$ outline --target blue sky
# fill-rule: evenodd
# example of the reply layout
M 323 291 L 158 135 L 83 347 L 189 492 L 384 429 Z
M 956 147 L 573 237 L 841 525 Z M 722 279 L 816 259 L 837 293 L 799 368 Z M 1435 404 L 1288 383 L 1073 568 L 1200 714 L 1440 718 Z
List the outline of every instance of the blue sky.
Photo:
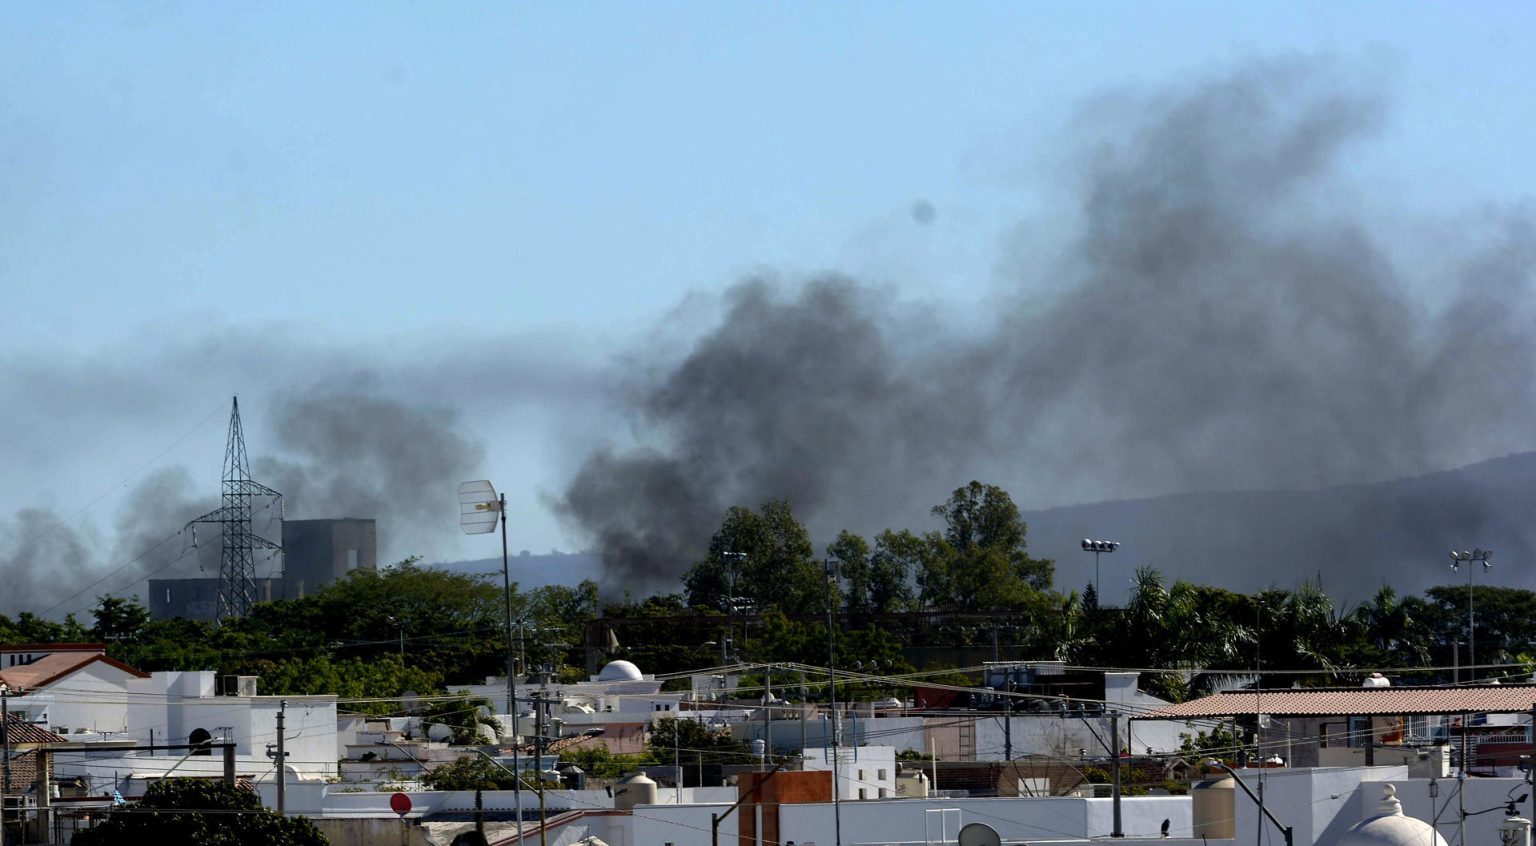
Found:
M 0 287 L 5 293 L 0 379 L 19 408 L 6 432 L 18 453 L 0 514 L 36 503 L 66 511 L 147 466 L 190 466 L 211 491 L 223 423 L 197 424 L 238 391 L 256 408 L 302 365 L 274 348 L 270 372 L 163 372 L 190 349 L 297 344 L 344 349 L 361 368 L 483 344 L 568 360 L 578 382 L 589 365 L 671 330 L 687 336 L 688 300 L 762 271 L 793 279 L 831 269 L 897 288 L 911 298 L 977 303 L 1000 284 L 1001 239 L 1023 220 L 1051 220 L 1063 128 L 1091 97 L 1159 85 L 1263 57 L 1326 56 L 1343 76 L 1375 78 L 1394 101 L 1384 132 L 1344 162 L 1360 191 L 1409 214 L 1529 202 L 1534 188 L 1528 140 L 1536 136 L 1536 56 L 1528 47 L 1536 10 L 1529 4 L 1241 3 L 703 3 L 27 4 L 8 7 L 0 37 Z M 573 469 L 547 439 L 595 442 L 623 424 L 601 408 L 532 400 L 516 409 L 468 409 L 470 428 L 486 445 L 483 476 L 507 480 L 527 518 L 515 547 L 574 547 L 540 503 Z M 928 225 L 910 214 L 920 201 L 936 210 Z M 33 394 L 41 381 L 59 391 L 45 401 Z M 369 378 L 414 384 L 388 369 Z M 469 553 L 445 538 L 442 557 Z M 178 387 L 134 390 L 177 377 Z
M 31 5 L 13 8 L 0 39 L 0 100 L 6 173 L 0 186 L 0 251 L 13 307 L 27 314 L 6 341 L 74 350 L 185 320 L 308 321 L 340 336 L 463 326 L 498 330 L 527 325 L 620 327 L 757 268 L 911 272 L 900 284 L 952 288 L 987 284 L 991 237 L 1032 199 L 1011 183 L 1020 168 L 1048 162 L 1053 129 L 1093 92 L 1155 82 L 1260 54 L 1329 53 L 1389 79 L 1398 103 L 1389 134 L 1359 167 L 1413 180 L 1407 199 L 1424 206 L 1517 194 L 1530 185 L 1523 141 L 1536 135 L 1528 90 L 1536 62 L 1523 46 L 1536 14 L 1527 4 L 1030 4 L 334 4 Z M 891 268 L 867 252 L 918 198 L 965 222 L 964 231 L 900 232 L 911 267 Z

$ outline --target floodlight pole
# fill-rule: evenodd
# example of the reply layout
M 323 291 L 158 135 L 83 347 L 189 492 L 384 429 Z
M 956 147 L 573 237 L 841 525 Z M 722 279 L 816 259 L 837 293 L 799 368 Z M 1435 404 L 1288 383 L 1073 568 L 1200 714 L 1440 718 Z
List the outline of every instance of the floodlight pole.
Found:
M 514 794 L 519 840 L 523 831 L 523 818 L 520 792 L 521 772 L 519 757 L 519 729 L 516 699 L 516 669 L 513 646 L 512 596 L 511 591 L 507 531 L 507 511 L 505 493 L 499 495 L 504 585 L 506 653 L 507 661 L 507 709 L 512 728 L 513 768 L 516 773 L 514 781 Z
M 1476 569 L 1472 562 L 1480 562 L 1485 571 L 1492 570 L 1491 560 L 1492 550 L 1477 548 L 1470 552 L 1450 552 L 1452 572 L 1459 570 L 1462 565 L 1466 566 L 1468 577 L 1468 655 L 1469 682 L 1477 683 L 1477 667 L 1475 659 L 1475 624 L 1473 579 Z

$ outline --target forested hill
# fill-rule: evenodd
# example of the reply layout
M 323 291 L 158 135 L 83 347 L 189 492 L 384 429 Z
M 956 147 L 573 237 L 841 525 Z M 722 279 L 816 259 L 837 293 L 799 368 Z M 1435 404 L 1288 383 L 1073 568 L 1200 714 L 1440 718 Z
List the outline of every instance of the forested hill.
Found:
M 1345 486 L 1305 491 L 1212 492 L 1089 504 L 1025 512 L 1031 554 L 1055 559 L 1058 589 L 1080 588 L 1093 578 L 1093 556 L 1079 549 L 1083 537 L 1121 541 L 1119 552 L 1101 557 L 1104 602 L 1120 602 L 1138 565 L 1153 565 L 1170 577 L 1242 591 L 1270 587 L 1293 588 L 1305 580 L 1320 580 L 1330 595 L 1341 601 L 1362 601 L 1388 581 L 1403 595 L 1466 578 L 1449 572 L 1449 549 L 1494 548 L 1493 571 L 1475 575 L 1477 583 L 1536 589 L 1536 523 L 1531 518 L 1536 489 L 1536 453 L 1520 453 L 1449 471 L 1373 484 Z
M 572 553 L 552 552 L 548 554 L 535 554 L 524 550 L 510 554 L 509 563 L 510 579 L 525 588 L 534 588 L 552 585 L 572 585 L 584 579 L 599 580 L 602 575 L 601 559 L 596 553 Z M 502 559 L 498 556 L 490 558 L 437 563 L 432 568 L 453 572 L 474 575 L 494 575 L 499 579 L 502 568 Z

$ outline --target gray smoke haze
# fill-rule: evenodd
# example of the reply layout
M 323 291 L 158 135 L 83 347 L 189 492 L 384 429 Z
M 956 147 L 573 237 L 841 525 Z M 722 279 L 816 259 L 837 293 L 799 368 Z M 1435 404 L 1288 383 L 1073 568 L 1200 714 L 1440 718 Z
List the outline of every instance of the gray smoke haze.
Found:
M 284 330 L 230 331 L 144 349 L 130 362 L 111 349 L 94 358 L 51 360 L 44 356 L 8 361 L 0 369 L 0 395 L 26 398 L 0 419 L 0 438 L 52 488 L 47 496 L 13 485 L 16 499 L 49 501 L 48 507 L 12 504 L 0 526 L 0 613 L 87 612 L 100 594 L 144 595 L 144 578 L 217 576 L 220 540 L 217 526 L 199 526 L 196 551 L 189 533 L 177 534 L 188 520 L 220 507 L 219 482 L 230 392 L 241 390 L 242 417 L 255 479 L 284 493 L 289 518 L 368 516 L 379 521 L 381 564 L 413 554 L 432 556 L 459 537 L 455 491 L 459 481 L 487 476 L 481 435 L 463 423 L 467 413 L 489 421 L 512 443 L 533 442 L 544 425 L 579 416 L 584 424 L 564 426 L 551 442 L 584 437 L 583 428 L 604 419 L 592 407 L 600 393 L 579 352 L 555 349 L 551 337 L 534 332 L 473 339 L 448 352 L 424 339 L 394 339 L 386 346 L 321 346 Z M 258 512 L 252 528 L 267 538 L 280 538 L 274 512 Z M 276 575 L 277 561 L 257 558 L 257 576 Z M 195 451 L 179 439 L 200 418 Z M 117 460 L 113 465 L 98 451 L 78 447 L 101 441 Z M 163 448 L 176 460 L 149 461 Z M 114 482 L 132 472 L 120 491 Z M 497 480 L 511 488 L 511 474 Z
M 55 606 L 61 595 L 90 573 L 94 560 L 82 531 L 58 515 L 44 509 L 24 509 L 6 521 L 0 521 L 0 574 L 5 578 L 5 589 L 0 594 L 0 613 L 28 610 L 41 614 Z M 38 566 L 38 562 L 48 562 L 48 566 Z
M 440 534 L 457 526 L 444 517 L 456 501 L 457 484 L 481 471 L 484 448 L 459 433 L 457 413 L 449 408 L 404 401 L 374 393 L 322 390 L 311 393 L 284 396 L 275 403 L 275 431 L 283 457 L 264 457 L 253 461 L 253 476 L 284 494 L 289 518 L 371 517 L 379 521 L 381 548 L 391 528 L 406 533 Z M 437 524 L 436 533 L 425 528 Z
M 973 477 L 1004 485 L 1026 507 L 1187 491 L 1310 487 L 1375 481 L 1441 469 L 1529 447 L 1534 343 L 1529 332 L 1536 229 L 1528 212 L 1492 211 L 1446 223 L 1427 263 L 1369 222 L 1394 212 L 1365 202 L 1343 167 L 1351 148 L 1382 130 L 1389 108 L 1383 91 L 1339 84 L 1339 66 L 1277 61 L 1153 93 L 1119 94 L 1090 103 L 1066 134 L 1068 195 L 1058 211 L 1072 233 L 1063 238 L 1019 236 L 987 317 L 940 313 L 881 289 L 834 277 L 793 285 L 753 279 L 723 296 L 718 323 L 677 360 L 642 362 L 628 396 L 638 447 L 594 452 L 563 495 L 562 514 L 595 541 L 613 578 L 675 589 L 676 577 L 697 559 L 728 506 L 786 497 L 822 543 L 840 528 L 928 527 L 924 510 Z M 1240 588 L 1286 580 L 1284 574 L 1251 572 Z M 1314 561 L 1296 561 L 1294 574 L 1315 569 Z

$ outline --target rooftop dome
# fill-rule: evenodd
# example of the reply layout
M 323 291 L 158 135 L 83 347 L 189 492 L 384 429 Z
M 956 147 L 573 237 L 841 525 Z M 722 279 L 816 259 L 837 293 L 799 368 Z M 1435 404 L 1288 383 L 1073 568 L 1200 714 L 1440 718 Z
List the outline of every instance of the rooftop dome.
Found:
M 604 666 L 598 675 L 598 681 L 605 682 L 638 681 L 643 680 L 642 674 L 636 665 L 626 660 L 616 660 Z
M 1369 816 L 1346 831 L 1336 842 L 1335 846 L 1447 846 L 1447 842 L 1430 824 L 1403 814 L 1400 801 L 1395 798 L 1395 787 L 1388 783 L 1384 788 L 1384 796 L 1374 815 Z

